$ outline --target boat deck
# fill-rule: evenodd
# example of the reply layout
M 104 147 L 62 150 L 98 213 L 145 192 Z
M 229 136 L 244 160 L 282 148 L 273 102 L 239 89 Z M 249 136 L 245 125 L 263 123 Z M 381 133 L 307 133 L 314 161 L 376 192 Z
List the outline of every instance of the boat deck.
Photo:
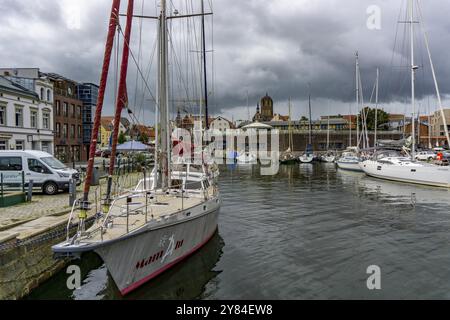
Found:
M 117 200 L 112 204 L 109 215 L 106 218 L 106 228 L 102 227 L 105 218 L 100 219 L 93 224 L 79 240 L 83 243 L 94 243 L 104 241 L 114 240 L 140 228 L 150 221 L 160 222 L 171 217 L 184 210 L 200 205 L 205 202 L 205 197 L 203 193 L 189 196 L 173 195 L 159 195 L 147 198 L 147 206 L 145 194 L 140 193 L 131 197 L 131 202 L 127 203 L 126 197 Z M 207 197 L 210 198 L 214 195 L 213 187 L 209 187 Z

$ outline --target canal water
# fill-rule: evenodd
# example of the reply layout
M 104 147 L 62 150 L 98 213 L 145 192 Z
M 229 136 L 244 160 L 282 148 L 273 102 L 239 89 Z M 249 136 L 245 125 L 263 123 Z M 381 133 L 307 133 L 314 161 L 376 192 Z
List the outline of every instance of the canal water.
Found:
M 425 298 L 450 299 L 450 190 L 416 186 L 373 179 L 359 173 L 340 171 L 332 164 L 297 164 L 280 167 L 278 176 L 260 176 L 260 167 L 249 165 L 221 166 L 220 188 L 223 199 L 218 232 L 204 248 L 188 259 L 129 295 L 125 299 L 382 299 Z M 73 291 L 66 288 L 67 273 L 63 270 L 32 293 L 27 299 L 122 299 L 103 263 L 95 254 L 90 254 L 77 261 L 82 273 L 82 287 Z M 367 289 L 367 267 L 377 265 L 381 272 L 381 290 Z

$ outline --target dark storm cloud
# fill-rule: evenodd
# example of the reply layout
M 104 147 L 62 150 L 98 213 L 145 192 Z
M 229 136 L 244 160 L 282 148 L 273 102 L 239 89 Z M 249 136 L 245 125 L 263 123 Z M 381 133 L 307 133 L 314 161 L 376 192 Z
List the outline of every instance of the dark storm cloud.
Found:
M 409 93 L 408 69 L 403 67 L 409 62 L 407 46 L 403 46 L 403 25 L 398 26 L 397 42 L 395 42 L 397 23 L 401 7 L 405 10 L 405 0 L 347 0 L 343 1 L 329 0 L 217 0 L 212 2 L 214 8 L 215 96 L 212 113 L 216 113 L 245 105 L 248 90 L 251 108 L 262 95 L 269 92 L 276 101 L 286 101 L 289 96 L 294 100 L 305 101 L 310 83 L 314 99 L 328 99 L 338 104 L 345 104 L 354 99 L 354 53 L 358 50 L 360 54 L 361 69 L 366 101 L 369 97 L 375 78 L 375 70 L 378 66 L 381 71 L 380 97 L 384 103 L 404 102 Z M 24 0 L 15 1 L 1 0 L 0 11 L 7 17 L 2 21 L 0 41 L 3 45 L 0 54 L 0 66 L 39 67 L 44 71 L 56 72 L 79 81 L 98 82 L 100 72 L 110 5 L 110 1 L 81 1 L 81 29 L 67 27 L 67 8 L 72 1 L 42 0 L 38 1 Z M 450 22 L 446 16 L 450 9 L 450 1 L 430 0 L 422 4 L 427 29 L 429 33 L 432 53 L 442 93 L 446 95 L 450 93 L 450 73 L 447 60 L 450 38 Z M 416 38 L 422 44 L 417 46 L 417 64 L 424 67 L 418 73 L 418 98 L 433 93 L 432 80 L 420 31 L 417 27 Z M 369 30 L 366 25 L 368 17 L 366 10 L 372 4 L 381 8 L 381 30 Z M 145 27 L 144 44 L 151 48 L 154 40 L 154 28 L 149 22 Z M 112 90 L 110 85 L 107 103 L 111 113 L 112 107 Z M 155 1 L 149 1 L 147 6 L 150 14 L 155 12 Z M 129 90 L 134 92 L 134 81 L 130 81 Z M 140 8 L 141 1 L 136 1 L 135 8 Z M 136 74 L 135 67 L 131 66 L 130 73 Z M 137 36 L 137 23 L 132 35 Z M 149 57 L 151 49 L 142 56 Z M 393 56 L 394 42 L 397 50 Z M 399 20 L 405 20 L 403 12 Z

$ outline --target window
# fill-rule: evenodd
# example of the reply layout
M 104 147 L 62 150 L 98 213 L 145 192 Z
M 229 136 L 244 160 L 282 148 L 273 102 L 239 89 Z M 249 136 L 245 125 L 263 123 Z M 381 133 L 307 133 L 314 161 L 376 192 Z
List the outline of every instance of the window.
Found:
M 5 140 L 0 140 L 0 150 L 7 150 L 7 141 Z
M 50 143 L 46 141 L 43 141 L 42 144 L 42 151 L 45 152 L 49 153 L 50 149 Z
M 72 117 L 75 118 L 76 118 L 76 108 L 74 104 L 72 104 L 71 107 Z
M 44 110 L 43 113 L 43 128 L 46 129 L 50 129 L 50 112 L 48 110 Z
M 75 125 L 71 125 L 70 132 L 70 136 L 71 138 L 75 138 Z
M 51 99 L 51 92 L 48 88 L 47 91 L 47 101 L 49 101 L 50 103 Z
M 78 127 L 78 130 L 77 137 L 80 138 L 82 137 L 82 129 L 80 128 L 82 128 L 80 124 Z
M 20 140 L 16 140 L 16 150 L 24 150 L 24 141 Z
M 66 102 L 64 102 L 63 113 L 64 116 L 67 117 L 69 113 L 68 107 L 68 103 Z
M 56 107 L 56 115 L 60 116 L 61 115 L 60 102 L 61 101 L 57 100 L 55 101 Z
M 37 122 L 38 114 L 37 110 L 30 110 L 30 124 L 31 128 L 37 128 Z
M 23 108 L 21 107 L 16 107 L 15 112 L 15 126 L 18 127 L 23 127 Z
M 60 123 L 56 123 L 56 129 L 55 127 L 56 132 L 56 136 L 59 137 L 61 136 L 61 127 Z
M 40 100 L 42 100 L 43 102 L 44 98 L 44 90 L 42 87 L 40 90 Z
M 6 125 L 6 107 L 4 106 L 0 106 L 0 125 Z
M 35 172 L 40 173 L 47 174 L 51 173 L 39 160 L 35 159 L 27 159 L 27 162 L 29 170 Z
M 0 171 L 22 171 L 22 158 L 20 157 L 0 157 Z
M 77 118 L 80 118 L 81 120 L 82 116 L 81 106 L 77 106 Z
M 63 137 L 66 138 L 68 137 L 68 124 L 64 124 L 63 129 Z

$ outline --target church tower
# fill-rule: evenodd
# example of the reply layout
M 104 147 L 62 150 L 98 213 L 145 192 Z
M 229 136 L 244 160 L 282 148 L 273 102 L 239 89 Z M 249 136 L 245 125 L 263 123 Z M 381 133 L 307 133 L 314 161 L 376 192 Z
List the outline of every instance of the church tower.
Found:
M 261 108 L 261 115 L 262 121 L 271 121 L 273 117 L 273 101 L 271 97 L 270 97 L 267 92 L 266 94 L 261 100 L 261 104 L 260 102 Z

